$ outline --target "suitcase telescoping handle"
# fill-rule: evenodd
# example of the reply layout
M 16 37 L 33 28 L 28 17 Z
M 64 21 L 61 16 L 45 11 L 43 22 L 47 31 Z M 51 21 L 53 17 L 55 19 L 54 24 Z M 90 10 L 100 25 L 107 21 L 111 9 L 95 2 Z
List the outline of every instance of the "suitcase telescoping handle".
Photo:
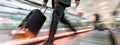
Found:
M 43 13 L 44 15 L 48 7 L 45 7 L 45 9 Z M 43 6 L 41 6 L 40 10 L 41 10 Z

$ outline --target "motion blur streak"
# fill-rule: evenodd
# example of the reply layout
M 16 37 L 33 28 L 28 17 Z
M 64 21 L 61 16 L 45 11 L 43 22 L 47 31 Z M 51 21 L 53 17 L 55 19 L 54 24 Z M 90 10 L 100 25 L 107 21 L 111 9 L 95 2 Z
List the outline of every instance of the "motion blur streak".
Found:
M 9 41 L 1 43 L 1 45 L 18 45 L 28 43 L 37 41 L 44 40 L 48 38 L 48 36 L 41 36 L 43 37 L 38 37 L 30 39 L 29 37 L 25 40 L 17 40 Z M 66 33 L 56 34 L 55 37 L 61 37 L 67 35 L 73 34 L 75 32 L 64 32 Z M 82 32 L 89 31 L 93 29 L 94 28 L 88 28 L 90 29 L 78 30 L 77 33 Z M 24 38 L 23 37 L 23 39 L 24 39 Z

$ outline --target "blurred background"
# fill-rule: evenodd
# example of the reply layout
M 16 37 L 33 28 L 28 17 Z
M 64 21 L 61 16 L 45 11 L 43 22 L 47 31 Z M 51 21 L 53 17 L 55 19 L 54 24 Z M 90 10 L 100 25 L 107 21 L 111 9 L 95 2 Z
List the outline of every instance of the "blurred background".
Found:
M 102 22 L 103 23 L 107 25 L 106 27 L 110 28 L 114 28 L 119 29 L 120 27 L 120 0 L 81 0 L 78 7 L 75 7 L 75 5 L 74 0 L 72 0 L 72 4 L 70 8 L 69 6 L 65 11 L 66 15 L 65 15 L 67 19 L 71 22 L 74 27 L 76 28 L 80 27 L 81 28 L 93 27 L 93 23 L 94 17 L 93 19 L 93 14 L 98 13 L 100 14 L 101 18 L 100 18 Z M 35 9 L 39 9 L 41 6 L 43 0 L 0 0 L 0 34 L 8 33 L 12 30 L 17 30 L 17 27 L 28 14 L 31 10 Z M 49 29 L 50 26 L 52 13 L 53 9 L 51 9 L 51 1 L 49 1 L 47 5 L 49 7 L 46 12 L 45 15 L 47 18 L 46 22 L 45 22 L 43 27 L 41 28 L 44 29 Z M 68 27 L 62 24 L 60 22 L 58 28 L 65 29 L 63 28 L 67 28 Z M 47 30 L 41 30 L 41 31 L 45 32 L 43 31 L 49 31 Z M 45 8 L 44 8 L 40 11 L 44 11 Z M 118 29 L 117 31 L 119 31 Z

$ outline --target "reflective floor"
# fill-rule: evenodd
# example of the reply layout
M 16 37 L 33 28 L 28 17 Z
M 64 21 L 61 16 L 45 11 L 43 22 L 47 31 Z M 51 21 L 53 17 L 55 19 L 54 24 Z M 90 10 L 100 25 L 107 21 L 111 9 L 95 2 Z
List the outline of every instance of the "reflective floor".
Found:
M 94 30 L 94 31 L 87 32 L 85 33 L 81 33 L 76 35 L 63 38 L 55 40 L 54 45 L 113 45 L 111 41 L 109 36 L 109 32 L 107 30 L 103 31 Z M 42 45 L 44 43 L 41 43 L 37 45 Z
M 108 30 L 101 31 L 97 30 L 93 30 L 85 32 L 84 30 L 79 30 L 77 31 L 78 33 L 79 34 L 71 35 L 73 32 L 68 32 L 64 31 L 66 32 L 61 32 L 55 35 L 56 38 L 54 42 L 54 45 L 113 45 L 109 35 L 110 35 Z M 43 44 L 47 38 L 47 36 L 39 36 L 36 38 L 23 40 L 19 39 L 15 40 L 17 39 L 11 40 L 10 41 L 10 36 L 8 40 L 8 38 L 5 39 L 9 41 L 7 41 L 3 40 L 6 42 L 1 41 L 0 40 L 1 44 L 6 45 L 13 45 L 14 44 L 19 45 L 17 44 L 23 45 L 21 44 L 30 45 L 43 45 Z M 31 43 L 31 44 L 27 42 L 36 42 L 34 41 L 39 41 L 36 43 Z M 43 34 L 46 35 L 48 34 Z M 5 36 L 7 35 L 2 35 Z M 12 36 L 11 37 L 12 39 Z M 4 40 L 4 37 L 3 38 Z

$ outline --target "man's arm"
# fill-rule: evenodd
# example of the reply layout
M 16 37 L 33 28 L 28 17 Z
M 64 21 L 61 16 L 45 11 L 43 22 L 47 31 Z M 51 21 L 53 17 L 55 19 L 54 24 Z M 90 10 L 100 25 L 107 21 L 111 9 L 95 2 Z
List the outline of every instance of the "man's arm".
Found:
M 47 0 L 43 0 L 44 3 L 47 3 L 49 1 Z
M 47 2 L 49 1 L 47 0 L 43 0 L 43 2 L 42 6 L 45 7 L 46 7 Z
M 76 8 L 79 4 L 80 0 L 75 0 Z

